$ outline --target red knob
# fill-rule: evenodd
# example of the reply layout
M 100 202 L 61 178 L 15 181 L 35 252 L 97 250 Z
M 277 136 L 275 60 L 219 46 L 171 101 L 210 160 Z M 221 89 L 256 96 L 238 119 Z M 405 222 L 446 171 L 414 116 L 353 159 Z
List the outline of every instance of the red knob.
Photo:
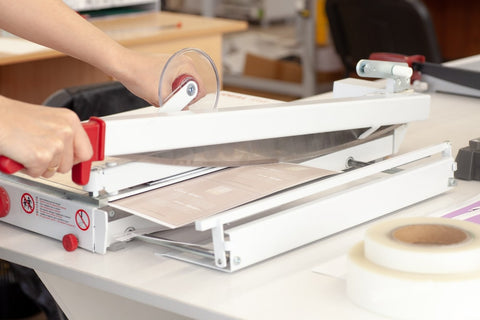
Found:
M 172 91 L 174 91 L 181 87 L 188 81 L 195 81 L 195 80 L 192 75 L 186 74 L 182 74 L 175 79 L 172 84 Z
M 78 247 L 78 238 L 73 234 L 67 234 L 63 237 L 62 242 L 63 246 L 65 249 L 65 250 L 70 252 L 76 250 Z
M 4 188 L 2 187 L 0 187 L 0 218 L 8 215 L 10 208 L 10 200 L 8 194 Z

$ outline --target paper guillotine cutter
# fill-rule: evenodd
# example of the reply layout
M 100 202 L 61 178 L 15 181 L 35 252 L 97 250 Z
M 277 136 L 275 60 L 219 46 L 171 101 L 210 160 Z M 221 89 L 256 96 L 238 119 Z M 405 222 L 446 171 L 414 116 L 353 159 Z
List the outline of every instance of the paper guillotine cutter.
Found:
M 423 120 L 429 115 L 430 96 L 407 91 L 396 93 L 378 92 L 376 83 L 364 80 L 360 86 L 368 87 L 368 94 L 354 97 L 346 90 L 341 98 L 314 100 L 304 100 L 288 103 L 222 108 L 216 111 L 186 112 L 164 115 L 148 111 L 132 114 L 118 115 L 104 118 L 106 126 L 105 155 L 114 156 L 143 152 L 163 151 L 209 145 L 221 146 L 230 143 L 313 136 L 342 132 L 360 133 L 353 140 L 329 147 L 299 164 L 338 171 L 337 174 L 284 190 L 175 229 L 166 228 L 155 221 L 115 208 L 113 204 L 116 200 L 188 179 L 201 179 L 203 175 L 219 169 L 212 167 L 185 167 L 148 162 L 107 160 L 92 166 L 88 184 L 81 187 L 64 180 L 31 179 L 22 175 L 0 175 L 0 220 L 62 241 L 66 235 L 73 235 L 81 248 L 101 254 L 123 247 L 128 251 L 128 241 L 134 238 L 161 244 L 161 255 L 229 272 L 235 271 L 447 191 L 454 186 L 453 174 L 455 165 L 448 142 L 395 156 L 409 122 Z

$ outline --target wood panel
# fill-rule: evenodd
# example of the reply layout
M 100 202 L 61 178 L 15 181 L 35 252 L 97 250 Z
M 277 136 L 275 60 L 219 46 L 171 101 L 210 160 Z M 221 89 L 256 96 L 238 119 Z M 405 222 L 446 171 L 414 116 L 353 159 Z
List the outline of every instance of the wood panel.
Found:
M 480 0 L 422 0 L 429 10 L 433 20 L 437 34 L 443 57 L 446 61 L 474 55 L 480 53 Z
M 53 58 L 14 64 L 0 67 L 0 94 L 12 98 L 32 103 L 41 103 L 51 94 L 57 90 L 66 87 L 108 81 L 112 79 L 92 66 L 70 57 L 63 56 L 58 58 Z

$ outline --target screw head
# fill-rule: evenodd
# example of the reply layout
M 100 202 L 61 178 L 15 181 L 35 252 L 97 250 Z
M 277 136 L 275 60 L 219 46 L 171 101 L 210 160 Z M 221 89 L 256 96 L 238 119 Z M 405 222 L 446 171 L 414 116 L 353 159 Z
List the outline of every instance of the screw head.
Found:
M 457 185 L 457 180 L 454 178 L 449 178 L 448 181 L 448 186 L 453 187 Z
M 235 256 L 233 259 L 233 262 L 235 265 L 239 265 L 241 262 L 241 258 L 239 256 Z
M 196 94 L 196 90 L 195 85 L 191 84 L 190 83 L 187 87 L 187 94 L 190 96 L 192 96 Z

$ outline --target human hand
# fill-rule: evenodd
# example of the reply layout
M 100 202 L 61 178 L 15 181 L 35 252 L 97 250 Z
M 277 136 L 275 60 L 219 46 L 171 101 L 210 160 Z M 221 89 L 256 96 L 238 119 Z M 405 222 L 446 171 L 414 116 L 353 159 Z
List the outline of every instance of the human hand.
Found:
M 181 76 L 187 74 L 193 77 L 198 84 L 199 90 L 197 100 L 206 95 L 206 90 L 201 77 L 196 69 L 193 60 L 186 56 L 180 56 L 169 63 L 168 71 L 164 75 L 160 90 L 159 89 L 160 77 L 170 56 L 165 54 L 161 55 L 149 55 L 136 52 L 129 50 L 122 60 L 122 68 L 121 72 L 113 74 L 115 78 L 124 84 L 131 92 L 158 107 L 166 101 L 159 101 L 159 92 L 163 100 L 173 91 L 172 86 L 176 79 Z
M 55 172 L 66 173 L 77 163 L 88 160 L 92 157 L 92 149 L 88 138 L 77 116 L 71 111 L 67 109 L 45 107 L 16 101 L 0 96 L 0 140 L 0 154 L 13 160 L 24 166 L 24 172 L 33 177 L 42 176 L 46 178 L 53 176 Z

